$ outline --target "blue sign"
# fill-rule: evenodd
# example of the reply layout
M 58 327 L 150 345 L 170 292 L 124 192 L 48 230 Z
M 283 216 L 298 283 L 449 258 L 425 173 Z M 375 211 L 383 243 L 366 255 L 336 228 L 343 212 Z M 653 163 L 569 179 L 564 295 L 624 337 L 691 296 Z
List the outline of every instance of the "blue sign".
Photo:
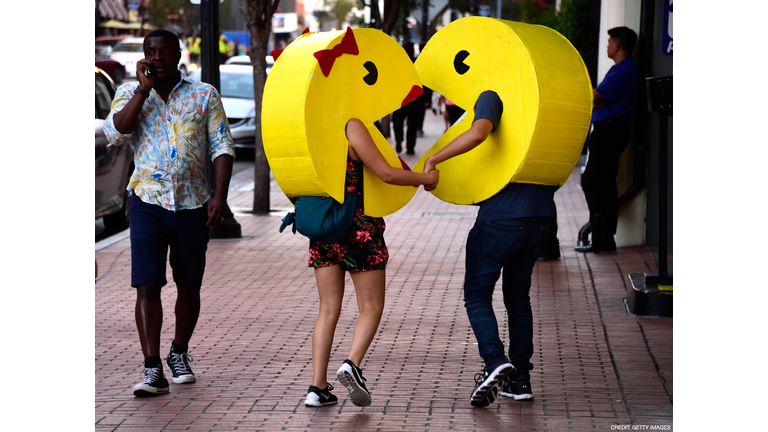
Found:
M 664 17 L 663 40 L 663 46 L 662 48 L 665 55 L 672 55 L 673 53 L 673 0 L 666 0 L 665 3 Z

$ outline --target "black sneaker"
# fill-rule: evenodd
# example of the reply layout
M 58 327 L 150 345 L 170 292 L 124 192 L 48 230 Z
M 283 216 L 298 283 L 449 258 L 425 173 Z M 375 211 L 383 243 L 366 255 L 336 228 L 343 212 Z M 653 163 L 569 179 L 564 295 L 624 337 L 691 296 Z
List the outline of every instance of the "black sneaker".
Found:
M 514 366 L 510 362 L 502 361 L 489 368 L 484 368 L 483 373 L 479 373 L 475 375 L 476 387 L 472 394 L 470 402 L 472 406 L 483 407 L 490 405 L 497 398 L 500 387 L 506 384 L 510 375 L 515 372 Z
M 361 369 L 354 365 L 348 358 L 337 371 L 337 378 L 348 390 L 350 399 L 351 399 L 354 405 L 361 407 L 371 405 L 371 396 L 364 383 L 365 378 L 363 378 Z
M 197 380 L 189 365 L 189 362 L 193 362 L 193 358 L 187 353 L 178 354 L 171 351 L 166 359 L 166 363 L 170 373 L 171 373 L 173 382 L 177 384 L 186 383 L 193 383 Z
M 305 406 L 311 406 L 318 407 L 335 404 L 337 403 L 338 399 L 335 395 L 329 392 L 334 389 L 332 385 L 328 383 L 326 389 L 322 390 L 315 386 L 310 386 L 308 392 L 305 402 Z
M 513 398 L 516 400 L 529 400 L 533 399 L 533 396 L 530 381 L 529 379 L 521 378 L 513 382 L 509 382 L 501 388 L 501 395 L 507 397 Z
M 169 392 L 169 383 L 163 374 L 162 367 L 158 366 L 153 368 L 146 368 L 142 371 L 143 381 L 133 388 L 133 392 L 136 397 L 140 397 L 153 396 L 161 394 L 165 394 Z

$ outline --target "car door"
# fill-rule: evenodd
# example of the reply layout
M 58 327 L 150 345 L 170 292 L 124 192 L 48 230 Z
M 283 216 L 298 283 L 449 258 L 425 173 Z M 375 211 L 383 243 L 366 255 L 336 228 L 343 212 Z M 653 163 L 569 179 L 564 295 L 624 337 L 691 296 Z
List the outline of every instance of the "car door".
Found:
M 95 191 L 96 218 L 97 218 L 118 210 L 122 207 L 125 194 L 126 179 L 125 166 L 131 162 L 126 160 L 128 153 L 126 146 L 113 146 L 109 145 L 103 130 L 103 125 L 110 111 L 110 107 L 115 93 L 114 84 L 97 69 L 95 76 Z

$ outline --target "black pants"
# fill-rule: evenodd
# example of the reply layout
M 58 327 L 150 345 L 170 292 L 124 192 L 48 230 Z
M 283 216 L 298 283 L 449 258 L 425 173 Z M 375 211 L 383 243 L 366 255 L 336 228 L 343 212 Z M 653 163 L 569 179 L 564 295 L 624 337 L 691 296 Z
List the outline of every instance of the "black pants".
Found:
M 593 248 L 610 250 L 616 248 L 614 237 L 616 231 L 618 219 L 618 200 L 617 179 L 620 157 L 630 140 L 630 131 L 628 121 L 612 119 L 595 123 L 589 138 L 589 154 L 586 168 L 582 176 L 582 188 L 589 208 Z
M 416 142 L 418 126 L 418 107 L 412 102 L 395 111 L 392 118 L 395 135 L 395 140 L 398 145 L 402 144 L 403 138 L 404 122 L 407 118 L 406 147 L 407 151 L 410 153 L 414 152 Z
M 538 254 L 539 258 L 550 259 L 555 259 L 561 256 L 559 248 L 559 241 L 557 237 L 558 232 L 557 215 L 557 210 L 553 202 L 554 214 L 552 217 L 546 237 L 538 244 L 539 250 Z

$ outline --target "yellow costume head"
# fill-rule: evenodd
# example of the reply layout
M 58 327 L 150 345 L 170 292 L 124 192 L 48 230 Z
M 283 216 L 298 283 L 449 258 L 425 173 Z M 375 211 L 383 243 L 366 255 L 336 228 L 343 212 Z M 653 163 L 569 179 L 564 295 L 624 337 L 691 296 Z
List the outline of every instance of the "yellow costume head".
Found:
M 345 132 L 347 122 L 355 117 L 367 126 L 377 146 L 392 167 L 405 168 L 392 148 L 372 123 L 419 96 L 423 92 L 416 70 L 407 54 L 391 37 L 378 30 L 370 29 L 349 29 L 342 31 L 303 34 L 282 51 L 272 67 L 265 86 L 263 101 L 262 130 L 265 152 L 275 179 L 288 197 L 305 196 L 330 196 L 343 203 L 348 143 Z M 416 191 L 415 187 L 387 185 L 366 169 L 364 175 L 366 216 L 384 216 L 398 210 L 410 200 Z
M 500 124 L 485 142 L 471 151 L 439 164 L 440 182 L 433 192 L 440 199 L 457 204 L 473 204 L 491 197 L 510 182 L 562 185 L 568 178 L 578 160 L 589 128 L 592 108 L 592 90 L 587 70 L 579 54 L 563 36 L 548 27 L 481 17 L 468 17 L 452 22 L 434 35 L 416 61 L 416 67 L 424 85 L 438 92 L 466 111 L 465 117 L 450 128 L 415 166 L 416 171 L 422 170 L 426 158 L 442 148 L 471 126 L 474 115 L 474 104 L 482 91 L 493 90 L 501 97 L 504 108 Z

